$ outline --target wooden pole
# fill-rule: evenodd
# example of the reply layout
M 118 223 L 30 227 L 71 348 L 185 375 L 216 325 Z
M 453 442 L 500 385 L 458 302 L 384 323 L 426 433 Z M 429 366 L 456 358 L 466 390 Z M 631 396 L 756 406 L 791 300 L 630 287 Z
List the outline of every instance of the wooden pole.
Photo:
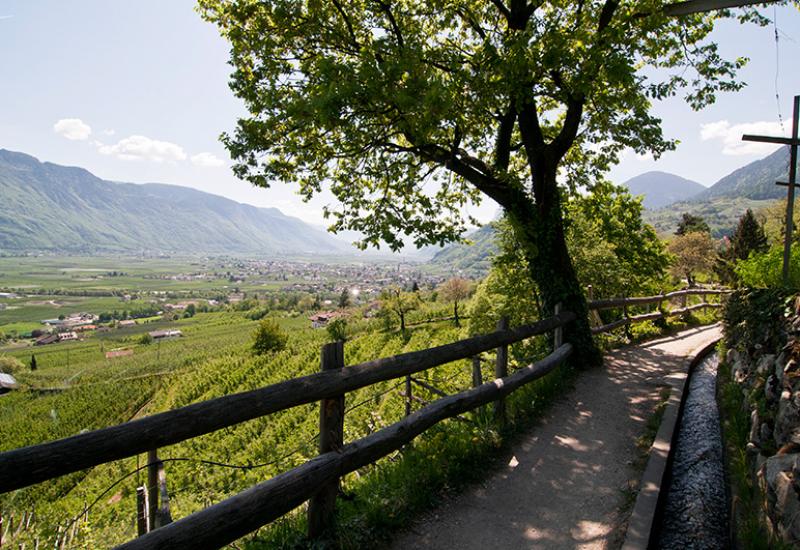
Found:
M 411 375 L 407 375 L 405 378 L 405 416 L 409 416 L 411 413 L 412 387 L 411 382 Z
M 495 378 L 506 378 L 508 371 L 508 345 L 501 345 L 496 350 Z M 504 427 L 506 423 L 506 414 L 505 399 L 501 397 L 494 402 L 494 420 L 498 427 Z M 508 319 L 505 317 L 501 317 L 497 324 L 497 331 L 503 331 L 508 329 Z
M 472 386 L 476 387 L 480 386 L 483 382 L 482 381 L 481 364 L 481 360 L 480 356 L 473 356 L 472 361 Z
M 782 274 L 784 284 L 788 286 L 789 282 L 789 268 L 793 228 L 793 216 L 795 192 L 797 161 L 797 151 L 798 145 L 795 143 L 790 146 L 790 159 L 786 217 L 786 227 L 784 239 L 784 249 Z M 798 139 L 798 124 L 800 116 L 800 95 L 794 97 L 792 136 L 793 141 Z
M 557 350 L 563 343 L 563 327 L 558 327 L 554 329 L 553 351 Z M 559 302 L 555 305 L 554 312 L 555 315 L 559 315 L 562 310 L 562 303 Z
M 148 451 L 148 466 L 147 470 L 148 474 L 147 490 L 148 512 L 148 532 L 157 528 L 158 500 L 159 493 L 158 480 L 159 461 L 156 448 Z
M 339 478 L 335 479 L 321 485 L 320 490 L 309 500 L 308 515 L 308 537 L 313 540 L 321 538 L 330 533 L 335 522 L 335 504 L 339 486 Z M 323 455 L 331 451 L 340 452 L 343 446 L 344 404 L 344 395 L 320 400 L 320 421 L 319 454 Z M 321 371 L 339 370 L 344 368 L 344 362 L 343 341 L 323 345 L 321 356 Z M 407 379 L 407 390 L 410 383 Z
M 158 526 L 160 527 L 168 524 L 172 522 L 169 497 L 166 482 L 166 474 L 163 460 L 159 461 L 158 474 L 159 488 L 161 504 L 158 517 Z
M 148 524 L 147 526 L 148 519 L 147 508 L 146 487 L 141 486 L 136 488 L 137 502 L 137 532 L 138 536 L 142 536 L 148 532 Z

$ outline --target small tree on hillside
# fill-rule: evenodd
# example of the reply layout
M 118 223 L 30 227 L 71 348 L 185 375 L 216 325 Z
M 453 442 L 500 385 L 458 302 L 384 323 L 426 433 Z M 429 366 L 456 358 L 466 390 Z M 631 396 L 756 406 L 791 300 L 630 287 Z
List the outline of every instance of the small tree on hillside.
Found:
M 689 213 L 684 213 L 676 231 L 674 235 L 682 236 L 691 233 L 710 233 L 710 229 L 708 225 L 702 217 L 693 215 Z
M 459 303 L 468 298 L 472 291 L 472 283 L 464 278 L 454 277 L 442 284 L 439 288 L 439 292 L 446 301 L 452 301 L 454 305 L 454 324 L 460 327 L 459 312 L 458 313 Z
M 338 304 L 339 308 L 347 308 L 350 304 L 350 293 L 348 288 L 344 288 L 341 293 Z
M 752 252 L 761 253 L 765 252 L 769 249 L 767 238 L 763 226 L 759 223 L 750 209 L 747 209 L 746 213 L 740 218 L 737 228 L 731 238 L 731 259 L 736 260 L 746 260 Z
M 405 333 L 406 327 L 406 316 L 409 312 L 417 309 L 420 304 L 420 299 L 417 293 L 403 291 L 398 287 L 389 287 L 381 293 L 380 303 L 383 310 L 398 318 L 400 325 L 400 331 Z
M 690 287 L 695 285 L 695 273 L 711 269 L 715 255 L 714 243 L 709 234 L 704 232 L 692 232 L 675 238 L 669 245 L 669 251 L 676 257 L 671 270 L 672 274 L 678 278 L 685 277 Z
M 271 352 L 285 349 L 288 337 L 275 320 L 268 318 L 263 318 L 260 322 L 253 336 L 253 340 L 252 349 L 254 354 L 261 355 Z
M 740 220 L 727 248 L 721 252 L 714 268 L 721 281 L 728 284 L 736 283 L 737 279 L 735 269 L 737 263 L 748 259 L 751 254 L 758 254 L 766 252 L 769 247 L 768 241 L 764 227 L 756 218 L 749 208 Z

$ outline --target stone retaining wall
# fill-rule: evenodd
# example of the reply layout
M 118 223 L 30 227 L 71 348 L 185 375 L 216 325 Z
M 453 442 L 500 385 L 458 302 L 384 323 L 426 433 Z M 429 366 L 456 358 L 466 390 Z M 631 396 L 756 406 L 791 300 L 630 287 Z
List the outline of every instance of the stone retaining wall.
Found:
M 766 527 L 777 537 L 789 543 L 796 543 L 800 538 L 800 296 L 795 296 L 788 304 L 778 339 L 783 345 L 773 350 L 760 342 L 776 341 L 767 334 L 761 339 L 759 330 L 749 331 L 755 335 L 752 342 L 729 342 L 724 368 L 729 368 L 732 379 L 741 385 L 745 401 L 750 410 L 751 426 L 747 451 L 748 457 L 765 499 L 764 506 Z M 731 332 L 726 325 L 726 337 Z

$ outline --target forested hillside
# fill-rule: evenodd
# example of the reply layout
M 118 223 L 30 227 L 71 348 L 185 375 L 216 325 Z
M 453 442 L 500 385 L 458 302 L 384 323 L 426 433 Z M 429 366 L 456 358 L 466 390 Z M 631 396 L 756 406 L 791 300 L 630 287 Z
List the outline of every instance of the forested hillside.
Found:
M 89 253 L 154 252 L 211 254 L 216 253 L 282 254 L 335 253 L 352 250 L 346 243 L 297 219 L 284 215 L 276 208 L 258 208 L 185 187 L 160 184 L 139 185 L 101 180 L 84 169 L 40 162 L 32 156 L 0 149 L 0 252 L 52 251 Z

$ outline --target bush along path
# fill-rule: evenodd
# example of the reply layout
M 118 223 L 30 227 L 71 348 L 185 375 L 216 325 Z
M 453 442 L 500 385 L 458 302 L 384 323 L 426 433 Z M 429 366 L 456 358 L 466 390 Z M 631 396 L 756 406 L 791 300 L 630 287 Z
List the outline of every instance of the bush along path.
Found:
M 636 467 L 637 443 L 659 399 L 660 389 L 683 380 L 687 354 L 718 338 L 721 330 L 715 325 L 686 330 L 671 336 L 613 351 L 606 356 L 603 368 L 584 371 L 576 382 L 529 433 L 521 437 L 509 448 L 502 467 L 486 481 L 451 499 L 412 525 L 395 539 L 392 548 L 455 548 L 472 549 L 495 548 L 605 548 L 621 542 L 629 512 L 630 492 L 636 488 L 641 473 Z

